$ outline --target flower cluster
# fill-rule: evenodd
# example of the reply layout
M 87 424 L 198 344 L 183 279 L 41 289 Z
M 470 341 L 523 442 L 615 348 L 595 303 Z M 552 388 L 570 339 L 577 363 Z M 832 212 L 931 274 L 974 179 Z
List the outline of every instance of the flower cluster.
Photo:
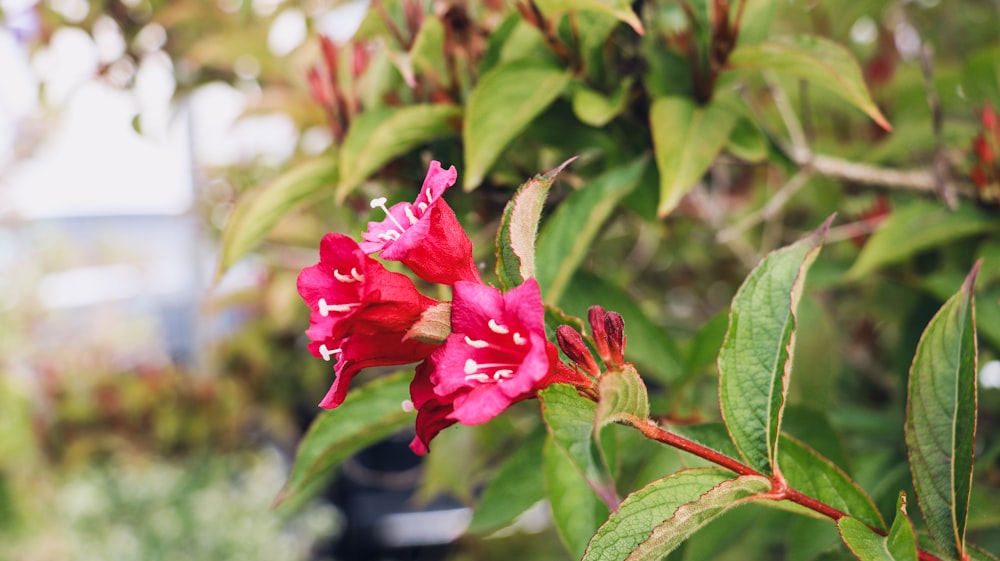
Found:
M 480 424 L 492 419 L 512 404 L 531 397 L 553 382 L 564 382 L 587 388 L 594 382 L 585 374 L 560 362 L 556 347 L 546 339 L 542 299 L 537 282 L 532 278 L 505 293 L 482 282 L 474 262 L 471 242 L 441 194 L 458 179 L 454 166 L 446 170 L 433 161 L 415 203 L 398 203 L 388 208 L 383 197 L 372 201 L 372 208 L 382 208 L 387 216 L 382 222 L 370 222 L 360 244 L 344 234 L 328 233 L 321 242 L 319 263 L 303 270 L 298 279 L 298 292 L 310 307 L 309 350 L 317 357 L 334 362 L 335 381 L 320 406 L 333 409 L 344 401 L 352 377 L 366 367 L 418 363 L 411 386 L 411 400 L 417 411 L 416 436 L 410 446 L 416 454 L 426 454 L 430 440 L 451 424 Z M 450 333 L 435 342 L 413 334 L 425 313 L 441 309 L 442 303 L 421 294 L 407 275 L 387 270 L 373 254 L 384 260 L 399 261 L 424 281 L 451 286 Z

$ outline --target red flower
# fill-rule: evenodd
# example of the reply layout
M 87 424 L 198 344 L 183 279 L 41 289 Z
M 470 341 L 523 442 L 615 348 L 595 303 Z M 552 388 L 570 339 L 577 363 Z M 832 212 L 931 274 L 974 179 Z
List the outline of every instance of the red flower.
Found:
M 459 223 L 453 211 L 441 197 L 444 191 L 455 183 L 458 175 L 453 165 L 445 171 L 437 161 L 432 161 L 419 195 L 413 204 L 400 202 L 387 209 L 385 197 L 372 200 L 372 208 L 380 207 L 386 212 L 387 218 L 381 222 L 370 222 L 367 230 L 363 235 L 362 249 L 369 254 L 380 252 L 383 259 L 402 262 L 421 278 L 429 282 L 452 285 L 458 280 L 481 283 L 473 258 L 471 242 Z
M 524 283 L 502 295 L 498 289 L 480 284 L 460 281 L 455 284 L 451 315 L 452 331 L 444 343 L 417 370 L 411 389 L 411 397 L 418 412 L 416 428 L 417 436 L 410 445 L 415 454 L 426 453 L 428 443 L 438 432 L 457 422 L 469 425 L 485 423 L 514 403 L 535 396 L 538 391 L 557 381 L 592 386 L 591 380 L 559 362 L 557 348 L 545 339 L 544 310 L 538 283 L 532 278 Z
M 407 276 L 389 271 L 364 253 L 356 242 L 340 233 L 326 234 L 321 243 L 319 263 L 302 271 L 297 279 L 299 293 L 312 310 L 308 335 L 312 341 L 308 349 L 316 356 L 329 361 L 336 357 L 336 379 L 319 406 L 330 409 L 335 408 L 344 401 L 351 378 L 362 369 L 374 366 L 407 364 L 425 359 L 438 346 L 406 338 L 407 331 L 420 317 L 423 311 L 438 302 L 420 294 Z

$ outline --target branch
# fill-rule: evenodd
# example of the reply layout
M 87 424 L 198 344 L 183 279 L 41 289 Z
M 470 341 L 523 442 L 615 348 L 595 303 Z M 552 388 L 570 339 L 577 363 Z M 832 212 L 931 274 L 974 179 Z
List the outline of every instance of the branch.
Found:
M 650 420 L 646 420 L 625 414 L 623 420 L 641 432 L 646 437 L 690 453 L 730 470 L 740 475 L 767 476 L 736 460 L 718 452 L 660 427 Z M 787 486 L 787 482 L 777 473 L 769 478 L 772 482 L 772 491 L 762 497 L 771 500 L 789 500 L 835 521 L 848 515 L 848 514 Z M 918 558 L 922 561 L 941 561 L 939 558 L 928 552 L 918 549 Z M 873 531 L 883 536 L 888 535 L 879 529 L 869 526 Z

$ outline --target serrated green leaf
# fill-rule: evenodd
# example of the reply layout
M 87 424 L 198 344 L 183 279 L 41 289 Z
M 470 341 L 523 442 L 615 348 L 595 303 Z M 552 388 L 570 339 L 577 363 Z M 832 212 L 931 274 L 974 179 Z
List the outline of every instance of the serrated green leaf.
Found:
M 833 217 L 830 217 L 820 228 L 796 243 L 771 253 L 752 271 L 738 291 L 732 303 L 729 328 L 718 358 L 720 404 L 724 420 L 736 446 L 749 465 L 762 473 L 771 474 L 777 467 L 775 459 L 782 412 L 785 402 L 794 346 L 797 304 L 801 297 L 807 271 L 817 256 Z
M 569 312 L 580 317 L 586 317 L 588 308 L 592 305 L 600 305 L 611 311 L 616 311 L 623 316 L 625 323 L 625 333 L 628 338 L 624 358 L 637 364 L 643 375 L 670 384 L 682 375 L 681 357 L 669 333 L 644 314 L 642 310 L 623 289 L 594 275 L 580 271 L 572 277 L 570 286 L 561 299 L 563 307 Z
M 650 110 L 650 122 L 656 163 L 660 174 L 660 198 L 657 212 L 660 217 L 668 215 L 708 169 L 715 158 L 726 145 L 739 116 L 731 107 L 717 99 L 705 106 L 700 107 L 688 98 L 670 96 L 655 99 Z
M 631 364 L 627 364 L 620 370 L 610 370 L 602 376 L 598 384 L 599 398 L 594 419 L 595 432 L 610 423 L 619 422 L 626 418 L 633 417 L 645 421 L 649 415 L 649 402 L 646 387 L 639 374 Z
M 526 279 L 536 276 L 535 242 L 544 202 L 549 190 L 557 175 L 576 157 L 564 162 L 556 168 L 546 173 L 537 175 L 521 185 L 505 207 L 496 238 L 496 273 L 504 289 L 508 290 L 521 284 Z
M 930 322 L 921 337 L 910 370 L 906 422 L 906 439 L 909 461 L 919 506 L 932 537 L 952 557 L 961 558 L 965 550 L 965 534 L 972 475 L 977 405 L 977 356 L 973 289 L 979 266 L 978 262 L 968 276 L 960 291 L 947 301 Z
M 394 108 L 381 108 L 365 111 L 351 124 L 339 154 L 340 178 L 337 189 L 337 200 L 342 201 L 364 180 L 394 158 L 400 156 L 429 141 L 457 134 L 461 111 L 458 106 L 441 104 L 423 104 Z
M 996 218 L 965 203 L 953 212 L 939 204 L 920 201 L 895 209 L 868 241 L 850 270 L 845 275 L 845 280 L 858 280 L 883 266 L 904 261 L 919 252 L 965 237 L 986 232 L 1000 231 L 1000 222 Z
M 403 410 L 401 405 L 409 396 L 409 386 L 413 374 L 405 371 L 378 379 L 349 393 L 348 398 L 338 408 L 320 413 L 300 442 L 288 481 L 275 500 L 275 504 L 291 510 L 313 495 L 329 478 L 338 464 L 360 450 L 413 423 L 415 414 Z
M 608 515 L 607 507 L 588 486 L 566 453 L 556 443 L 551 436 L 545 440 L 544 454 L 545 487 L 556 528 L 562 541 L 576 560 L 582 556 L 588 542 Z
M 532 60 L 519 60 L 493 68 L 481 77 L 468 100 L 462 133 L 465 150 L 465 177 L 463 185 L 466 190 L 471 190 L 481 183 L 486 173 L 500 155 L 506 146 L 530 124 L 532 120 L 560 96 L 570 79 L 570 73 L 553 65 Z
M 779 461 L 782 473 L 791 487 L 849 515 L 872 527 L 884 530 L 885 524 L 878 509 L 864 491 L 845 473 L 837 466 L 803 443 L 782 433 L 779 450 Z
M 816 36 L 800 35 L 751 44 L 740 44 L 729 56 L 729 66 L 738 69 L 743 68 L 767 70 L 805 80 L 829 90 L 860 109 L 886 130 L 891 130 L 891 126 L 872 99 L 858 65 L 851 53 L 842 46 L 830 40 Z
M 596 415 L 596 404 L 578 395 L 574 387 L 564 384 L 553 384 L 538 394 L 542 404 L 543 417 L 550 433 L 559 447 L 564 452 L 587 483 L 603 499 L 611 500 L 615 492 L 607 467 L 595 444 L 594 436 L 594 422 Z
M 678 472 L 653 482 L 629 495 L 592 538 L 582 561 L 658 560 L 713 518 L 751 498 L 756 494 L 767 492 L 771 487 L 769 479 L 757 476 L 736 477 L 731 471 L 716 468 L 702 468 Z
M 589 11 L 609 14 L 630 26 L 639 35 L 644 35 L 644 29 L 641 20 L 632 9 L 630 1 L 626 0 L 536 0 L 536 4 L 547 18 L 555 18 L 564 13 L 576 11 Z
M 336 158 L 327 156 L 318 158 L 296 165 L 263 187 L 240 199 L 237 204 L 222 233 L 217 277 L 250 251 L 285 217 L 299 207 L 319 196 L 338 179 Z
M 612 169 L 596 178 L 578 191 L 574 192 L 561 202 L 543 227 L 539 236 L 536 253 L 535 276 L 542 290 L 545 301 L 550 304 L 557 304 L 575 272 L 587 254 L 607 219 L 612 213 L 620 200 L 637 186 L 647 163 L 647 158 L 642 157 L 624 166 Z
M 467 531 L 474 533 L 490 532 L 507 525 L 533 505 L 544 498 L 545 494 L 544 474 L 542 469 L 543 447 L 546 440 L 546 432 L 540 428 L 525 438 L 496 471 L 483 490 Z
M 915 534 L 911 523 L 906 512 L 906 502 L 905 493 L 901 492 L 897 502 L 895 519 L 888 536 L 880 535 L 862 522 L 852 517 L 845 517 L 838 520 L 838 529 L 844 542 L 852 553 L 861 561 L 917 561 L 917 547 Z

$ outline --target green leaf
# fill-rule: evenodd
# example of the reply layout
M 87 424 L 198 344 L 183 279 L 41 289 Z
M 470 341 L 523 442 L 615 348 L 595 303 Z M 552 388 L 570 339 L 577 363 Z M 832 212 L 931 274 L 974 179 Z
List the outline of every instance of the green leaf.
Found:
M 546 440 L 546 431 L 537 430 L 524 439 L 497 470 L 484 488 L 467 531 L 474 533 L 484 533 L 493 531 L 509 524 L 519 515 L 545 497 L 545 486 L 542 465 L 543 446 Z
M 952 557 L 961 558 L 965 550 L 965 534 L 972 475 L 977 405 L 977 357 L 973 287 L 979 266 L 978 262 L 968 276 L 960 291 L 947 301 L 930 322 L 921 337 L 910 370 L 906 418 L 906 440 L 909 459 L 919 506 L 932 537 Z
M 536 4 L 547 18 L 555 18 L 564 13 L 575 11 L 589 11 L 609 14 L 630 26 L 639 35 L 644 35 L 644 29 L 641 20 L 632 9 L 630 1 L 626 0 L 536 0 Z
M 532 120 L 561 95 L 570 79 L 570 73 L 553 65 L 531 60 L 518 60 L 495 68 L 482 76 L 469 97 L 463 126 L 462 137 L 465 148 L 465 170 L 464 189 L 471 190 L 481 183 L 486 173 L 508 144 L 528 126 Z
M 661 97 L 655 99 L 650 110 L 650 122 L 656 162 L 660 173 L 660 199 L 657 212 L 660 217 L 668 215 L 678 204 L 683 197 L 699 180 L 722 149 L 726 146 L 739 115 L 725 103 L 714 100 L 706 106 L 698 107 L 692 100 L 682 97 Z
M 549 190 L 557 175 L 576 157 L 564 162 L 556 168 L 544 174 L 539 174 L 522 184 L 505 207 L 496 239 L 496 273 L 504 289 L 508 290 L 523 283 L 525 279 L 535 277 L 535 242 L 544 202 Z
M 897 503 L 895 519 L 888 536 L 882 536 L 857 519 L 849 517 L 842 517 L 837 524 L 843 541 L 857 558 L 862 561 L 917 561 L 917 549 L 915 533 L 906 512 L 906 500 L 905 493 L 901 492 Z
M 596 404 L 578 395 L 574 387 L 564 384 L 554 384 L 539 393 L 542 404 L 543 417 L 550 433 L 558 447 L 564 452 L 581 475 L 598 496 L 610 500 L 614 497 L 615 491 L 606 465 L 597 448 L 593 437 L 596 414 Z
M 740 453 L 751 467 L 765 474 L 773 474 L 777 467 L 775 459 L 782 412 L 785 402 L 794 346 L 797 307 L 800 300 L 807 271 L 817 256 L 833 217 L 830 217 L 820 228 L 798 242 L 769 254 L 750 274 L 736 294 L 731 307 L 729 328 L 718 358 L 720 403 L 724 421 Z
M 800 35 L 752 44 L 740 44 L 730 53 L 729 66 L 733 68 L 767 70 L 805 80 L 828 90 L 862 110 L 885 130 L 891 130 L 891 126 L 872 99 L 858 65 L 849 51 L 835 42 L 816 36 Z
M 350 392 L 344 403 L 336 409 L 322 412 L 314 421 L 300 443 L 288 481 L 275 500 L 275 506 L 286 504 L 288 509 L 293 509 L 309 498 L 325 484 L 336 466 L 353 454 L 411 424 L 415 418 L 413 413 L 404 411 L 401 405 L 409 396 L 409 386 L 413 373 L 403 371 L 376 380 Z
M 574 113 L 581 122 L 594 127 L 602 127 L 613 119 L 624 110 L 628 101 L 628 94 L 634 81 L 631 77 L 627 77 L 618 84 L 613 93 L 607 96 L 589 88 L 581 82 L 574 87 L 572 97 L 572 105 Z
M 594 423 L 595 431 L 599 431 L 603 427 L 611 423 L 620 422 L 627 418 L 632 417 L 645 421 L 649 415 L 649 402 L 646 387 L 639 374 L 631 364 L 626 364 L 622 370 L 615 370 L 609 371 L 602 376 L 598 384 L 599 396 Z
M 570 313 L 579 317 L 586 317 L 589 306 L 600 305 L 611 311 L 616 311 L 623 316 L 625 323 L 625 333 L 628 338 L 625 354 L 625 359 L 636 363 L 644 375 L 668 383 L 677 380 L 683 372 L 680 355 L 669 333 L 649 318 L 628 294 L 621 288 L 599 277 L 584 272 L 580 272 L 573 276 L 570 286 L 561 299 L 563 307 Z
M 755 163 L 764 161 L 768 154 L 768 139 L 754 120 L 748 117 L 744 117 L 737 120 L 726 145 L 726 149 L 736 157 L 747 162 Z
M 994 217 L 965 203 L 953 212 L 937 203 L 929 202 L 916 202 L 894 210 L 867 242 L 857 259 L 845 276 L 845 280 L 858 280 L 885 265 L 902 262 L 917 253 L 962 238 L 986 232 L 1000 231 L 1000 222 Z
M 581 558 L 588 542 L 609 514 L 607 507 L 587 485 L 564 450 L 557 445 L 551 435 L 546 441 L 544 449 L 545 488 L 555 524 L 560 537 L 575 559 Z
M 442 104 L 424 104 L 395 108 L 380 108 L 362 112 L 351 125 L 340 151 L 340 179 L 337 189 L 337 200 L 342 201 L 363 181 L 391 160 L 433 140 L 457 134 L 461 111 L 458 106 Z
M 337 180 L 336 159 L 329 157 L 320 157 L 296 165 L 263 187 L 239 200 L 223 231 L 220 244 L 220 257 L 217 270 L 217 277 L 250 251 L 286 216 L 300 206 L 315 199 Z
M 701 468 L 678 472 L 653 482 L 629 495 L 592 538 L 582 561 L 659 560 L 709 521 L 729 509 L 744 503 L 755 495 L 770 490 L 770 480 L 759 476 L 745 476 L 734 478 L 734 473 L 718 468 Z
M 811 448 L 786 434 L 782 434 L 779 449 L 779 459 L 782 473 L 791 487 L 830 506 L 842 511 L 868 525 L 882 530 L 886 527 L 878 509 L 864 491 L 846 474 L 840 468 Z
M 647 158 L 642 157 L 622 167 L 614 168 L 599 176 L 579 190 L 572 193 L 559 205 L 543 227 L 537 244 L 535 274 L 547 303 L 556 304 L 566 289 L 573 275 L 589 251 L 607 219 L 612 213 L 621 199 L 628 194 L 638 185 L 647 164 Z

